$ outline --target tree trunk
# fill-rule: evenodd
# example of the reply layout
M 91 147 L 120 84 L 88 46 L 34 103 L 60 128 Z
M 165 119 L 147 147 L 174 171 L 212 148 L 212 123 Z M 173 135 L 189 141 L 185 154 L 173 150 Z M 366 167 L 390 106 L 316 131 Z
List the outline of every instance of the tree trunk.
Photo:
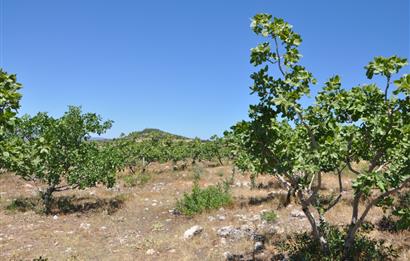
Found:
M 321 252 L 326 256 L 330 254 L 328 243 L 327 241 L 322 234 L 314 218 L 309 209 L 309 205 L 304 198 L 301 191 L 298 191 L 297 194 L 302 205 L 302 209 L 308 220 L 311 226 L 313 236 L 316 242 L 318 242 L 321 248 Z
M 344 261 L 348 261 L 354 242 L 355 238 L 355 233 L 356 235 L 357 230 L 361 224 L 359 219 L 358 218 L 359 210 L 359 206 L 361 194 L 359 191 L 355 196 L 353 202 L 353 206 L 352 217 L 350 225 L 346 236 L 344 244 L 342 260 Z
M 219 156 L 218 155 L 218 160 L 221 166 L 223 166 L 224 165 L 221 157 Z
M 50 214 L 51 212 L 52 197 L 52 193 L 55 191 L 55 187 L 54 185 L 50 185 L 44 193 L 43 191 L 41 196 L 43 201 L 44 209 L 45 214 Z

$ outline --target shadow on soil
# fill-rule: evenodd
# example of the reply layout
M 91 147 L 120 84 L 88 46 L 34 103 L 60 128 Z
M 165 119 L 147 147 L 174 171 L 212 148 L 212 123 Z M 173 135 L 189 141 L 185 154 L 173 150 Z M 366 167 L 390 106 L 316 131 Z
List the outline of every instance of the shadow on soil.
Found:
M 112 198 L 104 199 L 97 198 L 93 197 L 87 197 L 65 196 L 55 197 L 52 204 L 52 208 L 51 215 L 60 214 L 83 213 L 92 213 L 105 212 L 108 214 L 112 214 L 119 210 L 124 204 L 126 199 L 123 194 Z M 13 200 L 12 203 L 5 208 L 10 211 L 21 211 L 19 212 L 33 211 L 37 213 L 43 213 L 43 205 L 41 199 L 38 197 L 33 197 L 29 198 L 18 198 Z

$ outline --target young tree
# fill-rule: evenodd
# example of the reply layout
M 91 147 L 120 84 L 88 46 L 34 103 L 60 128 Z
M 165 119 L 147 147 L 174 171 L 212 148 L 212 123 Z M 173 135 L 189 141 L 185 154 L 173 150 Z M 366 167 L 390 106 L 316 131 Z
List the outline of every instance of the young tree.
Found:
M 251 50 L 251 63 L 261 69 L 250 76 L 254 81 L 251 91 L 259 96 L 259 103 L 250 107 L 250 122 L 241 122 L 232 128 L 241 149 L 247 155 L 241 163 L 259 173 L 269 173 L 277 176 L 289 191 L 296 195 L 311 226 L 313 236 L 321 246 L 322 251 L 326 254 L 328 247 L 323 229 L 325 222 L 324 214 L 337 204 L 343 195 L 342 171 L 345 167 L 358 176 L 353 182 L 354 194 L 351 222 L 344 243 L 343 260 L 348 260 L 353 246 L 356 233 L 363 223 L 371 208 L 376 205 L 389 204 L 393 200 L 390 196 L 408 184 L 410 179 L 410 75 L 406 75 L 395 81 L 397 88 L 391 92 L 393 76 L 408 62 L 398 57 L 377 57 L 365 67 L 367 78 L 372 79 L 376 74 L 385 77 L 386 85 L 382 90 L 375 84 L 360 85 L 349 89 L 342 88 L 339 75 L 333 76 L 318 93 L 313 103 L 307 106 L 302 106 L 301 99 L 310 94 L 310 86 L 317 83 L 312 74 L 300 65 L 300 54 L 298 48 L 302 40 L 300 36 L 292 30 L 292 26 L 282 20 L 267 14 L 258 14 L 253 18 L 251 26 L 255 33 L 269 39 Z M 336 173 L 339 178 L 339 195 L 329 202 L 323 201 L 320 192 L 322 176 Z M 360 161 L 367 164 L 367 168 L 363 170 L 355 169 L 351 163 Z M 359 207 L 362 198 L 366 203 L 360 214 Z M 312 208 L 316 209 L 319 218 L 318 223 L 312 212 Z
M 17 111 L 20 107 L 20 103 L 21 95 L 18 91 L 20 90 L 21 84 L 17 82 L 16 75 L 9 75 L 0 68 L 0 169 L 6 168 L 11 159 L 16 155 L 16 149 L 12 132 L 15 126 L 15 124 Z
M 111 159 L 109 150 L 89 140 L 92 133 L 102 134 L 111 127 L 112 121 L 103 122 L 100 116 L 92 113 L 82 113 L 80 107 L 69 107 L 68 111 L 60 118 L 56 119 L 49 116 L 45 113 L 38 113 L 35 117 L 24 116 L 19 120 L 15 135 L 19 138 L 20 158 L 11 164 L 11 169 L 24 179 L 43 182 L 47 186 L 41 193 L 46 213 L 50 213 L 53 193 L 59 191 L 78 188 L 82 189 L 102 183 L 111 188 L 115 182 L 115 174 L 118 167 L 117 161 Z

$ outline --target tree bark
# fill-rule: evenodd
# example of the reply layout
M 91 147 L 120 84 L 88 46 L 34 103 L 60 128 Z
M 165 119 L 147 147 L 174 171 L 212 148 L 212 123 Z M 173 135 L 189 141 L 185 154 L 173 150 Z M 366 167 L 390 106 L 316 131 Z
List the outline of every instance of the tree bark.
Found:
M 312 233 L 315 241 L 318 242 L 321 248 L 321 251 L 326 257 L 329 253 L 329 249 L 327 240 L 325 239 L 320 230 L 314 218 L 309 209 L 309 203 L 305 200 L 301 191 L 299 190 L 297 194 L 302 205 L 302 209 L 308 220 L 310 224 L 312 229 Z
M 52 197 L 52 193 L 55 191 L 55 187 L 54 185 L 50 185 L 46 190 L 44 193 L 43 191 L 41 196 L 43 201 L 44 209 L 45 214 L 50 214 L 51 212 Z

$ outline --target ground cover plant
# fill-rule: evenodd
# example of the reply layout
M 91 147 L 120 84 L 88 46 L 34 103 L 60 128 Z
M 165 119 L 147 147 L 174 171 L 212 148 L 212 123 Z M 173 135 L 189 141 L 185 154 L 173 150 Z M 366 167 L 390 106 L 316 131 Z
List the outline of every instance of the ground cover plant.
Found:
M 184 193 L 183 197 L 177 201 L 176 205 L 176 209 L 184 215 L 191 216 L 195 214 L 199 214 L 205 211 L 213 210 L 218 209 L 222 207 L 227 206 L 233 203 L 233 199 L 230 193 L 229 189 L 229 185 L 226 183 L 219 183 L 216 185 L 212 185 L 205 188 L 201 188 L 199 184 L 200 177 L 200 173 L 197 172 L 193 175 L 195 175 L 194 180 L 192 191 L 189 193 Z

